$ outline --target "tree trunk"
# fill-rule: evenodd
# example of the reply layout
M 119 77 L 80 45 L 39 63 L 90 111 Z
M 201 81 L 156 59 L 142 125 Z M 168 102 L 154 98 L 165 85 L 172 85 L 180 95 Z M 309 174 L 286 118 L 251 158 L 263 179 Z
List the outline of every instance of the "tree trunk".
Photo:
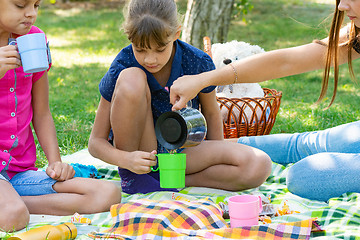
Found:
M 184 27 L 182 33 L 182 40 L 202 50 L 203 44 L 203 37 L 208 35 L 211 39 L 211 42 L 216 43 L 222 43 L 227 41 L 227 36 L 231 19 L 233 6 L 235 0 L 188 0 L 187 11 L 185 16 Z

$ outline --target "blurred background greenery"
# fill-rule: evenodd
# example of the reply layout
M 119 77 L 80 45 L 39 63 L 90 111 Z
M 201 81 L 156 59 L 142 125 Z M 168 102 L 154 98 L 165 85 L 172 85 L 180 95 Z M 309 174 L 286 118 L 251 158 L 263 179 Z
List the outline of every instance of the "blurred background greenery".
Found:
M 45 31 L 50 42 L 53 64 L 49 73 L 50 89 L 50 105 L 57 131 L 61 155 L 71 154 L 86 147 L 92 126 L 100 96 L 98 89 L 98 83 L 106 72 L 115 56 L 121 49 L 130 43 L 121 30 L 124 3 L 120 1 L 82 1 L 53 4 L 48 0 L 42 4 L 36 25 Z M 329 0 L 250 0 L 251 8 L 245 16 L 246 22 L 242 21 L 244 16 L 233 19 L 228 36 L 228 41 L 235 40 L 243 41 L 260 46 L 267 51 L 279 48 L 288 47 L 308 43 L 315 39 L 321 39 L 326 37 L 335 1 Z M 330 93 L 323 103 L 318 106 L 314 104 L 320 92 L 322 70 L 269 81 L 260 84 L 264 87 L 273 88 L 283 92 L 282 103 L 272 133 L 287 133 L 307 131 L 326 128 L 353 121 L 359 120 L 360 115 L 357 104 L 360 100 L 357 84 L 351 81 L 346 66 L 341 66 L 340 84 L 336 101 L 330 109 L 324 110 L 329 101 Z M 41 148 L 38 146 L 38 160 L 37 165 L 40 167 L 47 163 Z M 183 15 L 186 11 L 186 0 L 177 0 L 179 10 Z M 355 70 L 359 69 L 359 62 L 355 61 L 354 66 Z

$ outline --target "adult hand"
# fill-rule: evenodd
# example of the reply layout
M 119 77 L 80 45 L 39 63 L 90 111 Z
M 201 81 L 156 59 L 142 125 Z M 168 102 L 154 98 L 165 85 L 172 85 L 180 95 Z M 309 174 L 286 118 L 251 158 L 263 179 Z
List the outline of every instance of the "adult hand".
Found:
M 127 169 L 137 174 L 145 174 L 150 172 L 151 171 L 151 167 L 156 165 L 157 161 L 156 160 L 156 155 L 155 157 L 156 152 L 154 149 L 151 153 L 147 152 L 139 151 L 130 152 L 129 159 Z
M 20 67 L 21 65 L 20 55 L 19 54 L 17 50 L 16 46 L 10 45 L 6 45 L 8 46 L 0 47 L 0 78 L 4 77 L 4 76 L 8 70 L 14 69 Z
M 174 81 L 174 82 L 170 89 L 170 103 L 173 105 L 172 110 L 174 111 L 179 110 L 186 107 L 187 102 L 196 97 L 196 96 L 201 90 L 203 88 L 201 84 L 202 82 L 199 75 L 187 75 L 181 77 Z
M 57 162 L 50 163 L 46 170 L 47 175 L 54 179 L 58 181 L 64 181 L 73 178 L 74 174 L 75 176 L 75 171 L 72 166 L 66 163 L 61 162 L 59 161 L 55 161 Z

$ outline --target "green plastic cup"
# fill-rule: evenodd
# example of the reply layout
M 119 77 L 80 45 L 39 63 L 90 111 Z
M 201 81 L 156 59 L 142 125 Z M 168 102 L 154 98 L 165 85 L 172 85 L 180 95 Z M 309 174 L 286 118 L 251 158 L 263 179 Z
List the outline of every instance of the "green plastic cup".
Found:
M 176 153 L 172 154 L 168 153 L 162 153 L 156 155 L 158 159 L 158 169 L 151 168 L 153 172 L 159 171 L 160 179 L 160 188 L 181 188 L 185 187 L 185 180 L 186 158 L 186 153 Z

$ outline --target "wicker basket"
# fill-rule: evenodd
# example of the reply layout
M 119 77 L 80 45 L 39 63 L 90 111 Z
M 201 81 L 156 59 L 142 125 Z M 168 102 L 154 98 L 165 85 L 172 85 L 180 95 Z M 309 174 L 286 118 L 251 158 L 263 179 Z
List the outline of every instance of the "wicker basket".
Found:
M 274 124 L 281 102 L 282 92 L 274 89 L 263 88 L 264 92 L 264 97 L 256 98 L 231 98 L 217 97 L 217 101 L 219 104 L 223 116 L 224 138 L 237 138 L 243 136 L 248 136 L 265 135 L 269 134 Z M 207 36 L 203 38 L 204 50 L 212 58 L 211 45 L 211 39 Z
M 263 88 L 264 92 L 264 97 L 256 98 L 231 98 L 217 97 L 217 101 L 220 107 L 223 118 L 224 138 L 237 138 L 243 136 L 248 136 L 265 135 L 269 134 L 274 124 L 281 102 L 282 93 L 273 89 Z

